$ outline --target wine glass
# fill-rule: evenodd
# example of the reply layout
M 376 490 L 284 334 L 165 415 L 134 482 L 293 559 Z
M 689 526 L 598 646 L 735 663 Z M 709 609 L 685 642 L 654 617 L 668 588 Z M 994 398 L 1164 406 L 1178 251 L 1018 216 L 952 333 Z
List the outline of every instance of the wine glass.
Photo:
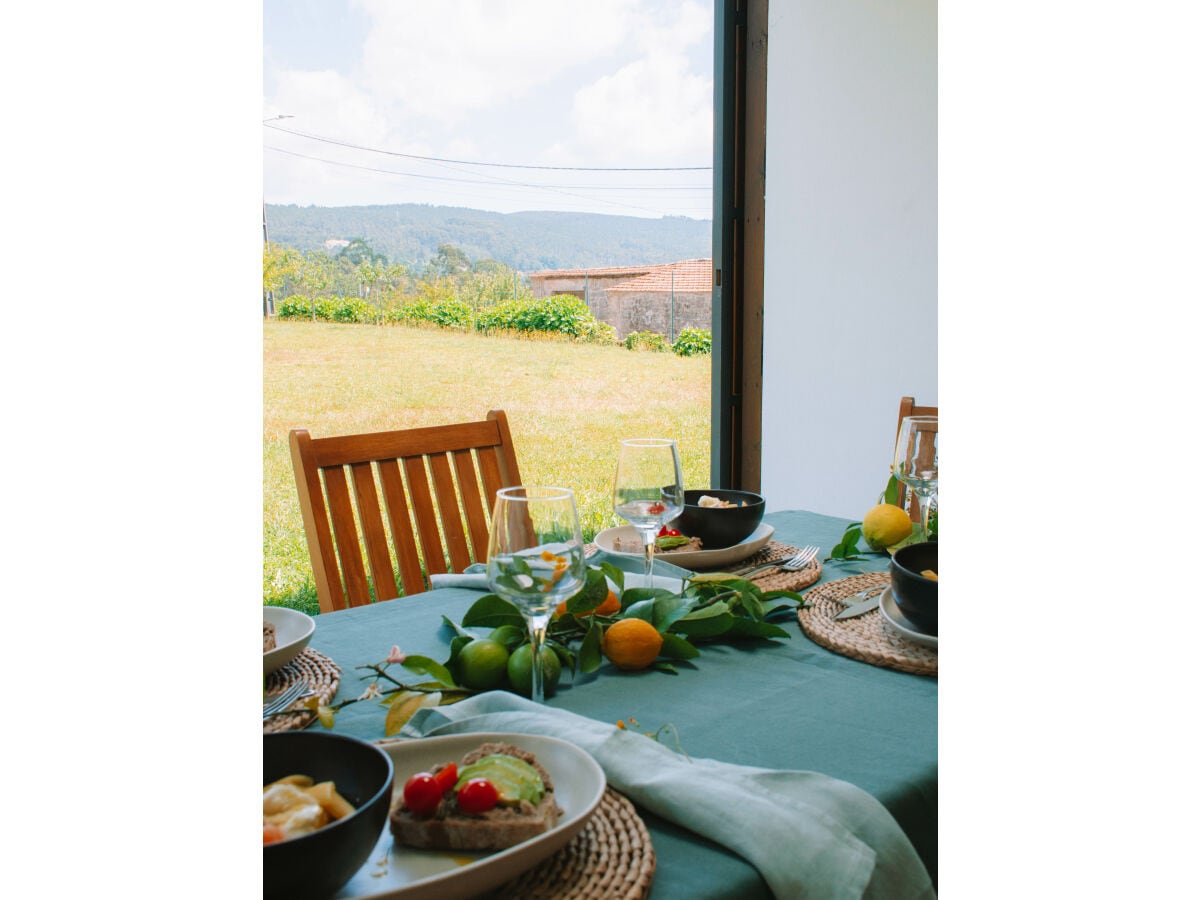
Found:
M 680 459 L 675 440 L 653 438 L 622 439 L 615 475 L 613 501 L 614 510 L 640 533 L 644 549 L 644 571 L 647 587 L 652 587 L 653 568 L 657 534 L 665 524 L 678 516 L 685 504 Z
M 928 540 L 930 503 L 938 488 L 938 416 L 910 416 L 903 419 L 898 433 L 893 464 L 893 472 L 896 478 L 916 494 L 921 516 L 921 540 Z
M 557 604 L 582 588 L 586 575 L 582 537 L 573 490 L 559 487 L 515 486 L 497 491 L 490 532 L 487 567 L 488 581 L 493 591 L 512 602 L 521 612 L 527 624 L 532 647 L 532 700 L 544 703 L 544 686 L 541 656 L 548 624 Z

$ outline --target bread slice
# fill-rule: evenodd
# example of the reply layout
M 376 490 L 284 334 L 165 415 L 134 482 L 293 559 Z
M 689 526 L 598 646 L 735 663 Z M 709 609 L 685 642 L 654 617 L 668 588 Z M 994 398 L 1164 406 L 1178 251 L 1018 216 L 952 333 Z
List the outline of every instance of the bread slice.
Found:
M 504 754 L 518 758 L 532 765 L 543 781 L 545 794 L 536 806 L 526 801 L 513 805 L 500 804 L 482 815 L 468 814 L 459 809 L 452 792 L 448 792 L 433 816 L 417 817 L 404 806 L 403 796 L 400 792 L 389 814 L 390 828 L 397 843 L 421 849 L 456 850 L 502 850 L 542 834 L 554 828 L 562 811 L 557 805 L 550 776 L 531 753 L 506 743 L 485 743 L 464 756 L 458 767 L 463 768 L 490 754 Z
M 265 653 L 276 648 L 275 625 L 264 620 L 263 625 L 263 652 Z

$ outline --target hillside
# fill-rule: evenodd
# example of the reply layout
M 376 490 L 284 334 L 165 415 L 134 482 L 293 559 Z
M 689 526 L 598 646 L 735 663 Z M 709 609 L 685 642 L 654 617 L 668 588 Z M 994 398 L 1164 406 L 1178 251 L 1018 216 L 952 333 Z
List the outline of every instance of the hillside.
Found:
M 473 262 L 490 257 L 522 272 L 552 269 L 657 264 L 711 256 L 712 221 L 680 217 L 646 218 L 578 213 L 544 212 L 497 213 L 466 208 L 404 204 L 372 206 L 330 207 L 267 205 L 265 211 L 271 243 L 287 244 L 303 251 L 322 249 L 326 240 L 364 238 L 376 252 L 384 253 L 391 262 L 420 268 L 436 254 L 439 244 L 450 243 L 462 249 Z

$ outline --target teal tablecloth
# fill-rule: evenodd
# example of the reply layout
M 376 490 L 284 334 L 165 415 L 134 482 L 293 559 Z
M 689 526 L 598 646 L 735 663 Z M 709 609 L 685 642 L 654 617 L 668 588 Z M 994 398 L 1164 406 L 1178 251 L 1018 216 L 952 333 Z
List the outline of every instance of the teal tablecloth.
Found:
M 640 731 L 653 731 L 668 723 L 675 728 L 687 754 L 749 766 L 816 771 L 852 783 L 879 799 L 906 832 L 936 882 L 937 840 L 937 680 L 870 665 L 835 654 L 808 640 L 794 619 L 785 624 L 791 640 L 757 641 L 738 646 L 706 645 L 692 669 L 683 664 L 677 677 L 652 671 L 621 673 L 608 666 L 571 684 L 566 678 L 548 704 L 602 721 L 636 720 Z M 311 646 L 336 661 L 344 670 L 336 701 L 359 695 L 365 685 L 354 667 L 382 661 L 393 644 L 407 652 L 445 659 L 452 634 L 441 622 L 443 614 L 458 622 L 480 592 L 449 588 L 373 606 L 320 615 Z M 645 812 L 658 860 L 652 898 L 770 898 L 770 892 L 756 870 L 740 856 Z M 771 512 L 764 519 L 776 528 L 775 540 L 798 545 L 818 543 L 825 553 L 839 541 L 847 520 L 803 512 Z M 373 702 L 348 706 L 337 715 L 336 731 L 371 740 L 383 738 L 383 711 Z M 826 566 L 821 582 L 885 567 L 884 559 L 873 556 L 869 562 Z M 786 836 L 781 836 L 779 852 L 787 853 Z

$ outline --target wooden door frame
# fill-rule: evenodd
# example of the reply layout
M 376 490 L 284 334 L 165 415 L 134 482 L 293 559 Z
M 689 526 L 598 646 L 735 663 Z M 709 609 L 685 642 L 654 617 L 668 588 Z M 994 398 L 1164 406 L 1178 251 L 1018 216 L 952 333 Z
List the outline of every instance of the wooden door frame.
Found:
M 720 0 L 715 5 L 714 105 L 713 330 L 711 436 L 711 477 L 714 486 L 756 491 L 761 489 L 764 228 L 765 212 L 767 15 L 768 0 Z

